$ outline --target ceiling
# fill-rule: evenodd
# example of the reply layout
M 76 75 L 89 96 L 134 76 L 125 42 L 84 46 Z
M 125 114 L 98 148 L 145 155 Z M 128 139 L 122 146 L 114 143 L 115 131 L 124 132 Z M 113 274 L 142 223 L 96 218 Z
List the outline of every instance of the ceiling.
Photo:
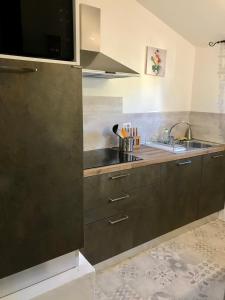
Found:
M 196 46 L 207 46 L 210 41 L 225 40 L 225 0 L 136 0 L 141 4 L 182 36 Z

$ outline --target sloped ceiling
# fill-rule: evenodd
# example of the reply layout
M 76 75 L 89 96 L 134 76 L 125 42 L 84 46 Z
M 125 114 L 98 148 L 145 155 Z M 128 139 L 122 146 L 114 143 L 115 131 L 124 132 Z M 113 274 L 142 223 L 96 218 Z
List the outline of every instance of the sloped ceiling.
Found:
M 206 47 L 210 41 L 225 40 L 225 0 L 137 0 L 138 2 L 177 32 L 194 45 Z

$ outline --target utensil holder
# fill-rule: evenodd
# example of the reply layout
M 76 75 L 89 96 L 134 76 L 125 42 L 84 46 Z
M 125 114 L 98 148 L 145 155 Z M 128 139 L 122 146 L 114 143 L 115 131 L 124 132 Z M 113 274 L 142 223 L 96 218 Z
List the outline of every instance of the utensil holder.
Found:
M 134 148 L 134 138 L 132 137 L 128 137 L 126 138 L 119 138 L 119 147 L 120 151 L 125 152 L 132 152 Z

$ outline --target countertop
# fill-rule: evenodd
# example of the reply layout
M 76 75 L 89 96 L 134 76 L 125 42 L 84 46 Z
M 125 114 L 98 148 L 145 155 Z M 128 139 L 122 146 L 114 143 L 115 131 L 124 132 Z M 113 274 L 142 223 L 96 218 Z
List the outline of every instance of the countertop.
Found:
M 150 147 L 146 146 L 141 146 L 141 148 L 132 152 L 134 155 L 144 159 L 139 161 L 121 164 L 106 166 L 97 168 L 89 169 L 84 170 L 84 177 L 86 177 L 103 174 L 112 172 L 121 171 L 133 168 L 141 167 L 153 164 L 155 164 L 187 158 L 212 153 L 223 151 L 225 150 L 225 145 L 218 145 L 205 149 L 199 149 L 181 153 L 174 153 L 163 150 Z

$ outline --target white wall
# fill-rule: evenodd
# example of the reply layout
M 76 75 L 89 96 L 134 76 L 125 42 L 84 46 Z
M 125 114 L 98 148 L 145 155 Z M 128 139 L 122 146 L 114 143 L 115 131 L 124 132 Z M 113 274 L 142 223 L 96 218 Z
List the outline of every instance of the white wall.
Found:
M 83 84 L 84 88 L 84 96 L 108 96 L 123 97 L 123 108 L 126 113 L 131 112 L 172 111 L 186 111 L 190 110 L 192 91 L 192 84 L 194 68 L 195 50 L 193 46 L 165 24 L 148 11 L 135 0 L 123 0 L 119 1 L 111 0 L 81 0 L 80 2 L 102 8 L 101 37 L 101 47 L 103 52 L 108 55 L 131 68 L 141 73 L 141 78 L 136 78 L 107 80 L 97 79 L 85 79 Z M 144 75 L 145 68 L 146 46 L 152 46 L 167 49 L 167 68 L 165 78 L 156 77 Z
M 219 78 L 218 74 L 219 66 L 219 60 L 218 56 L 220 50 L 218 45 L 213 48 L 209 47 L 201 48 L 196 48 L 196 55 L 194 76 L 193 85 L 193 93 L 191 109 L 192 111 L 207 112 L 217 113 L 224 112 L 219 103 Z

